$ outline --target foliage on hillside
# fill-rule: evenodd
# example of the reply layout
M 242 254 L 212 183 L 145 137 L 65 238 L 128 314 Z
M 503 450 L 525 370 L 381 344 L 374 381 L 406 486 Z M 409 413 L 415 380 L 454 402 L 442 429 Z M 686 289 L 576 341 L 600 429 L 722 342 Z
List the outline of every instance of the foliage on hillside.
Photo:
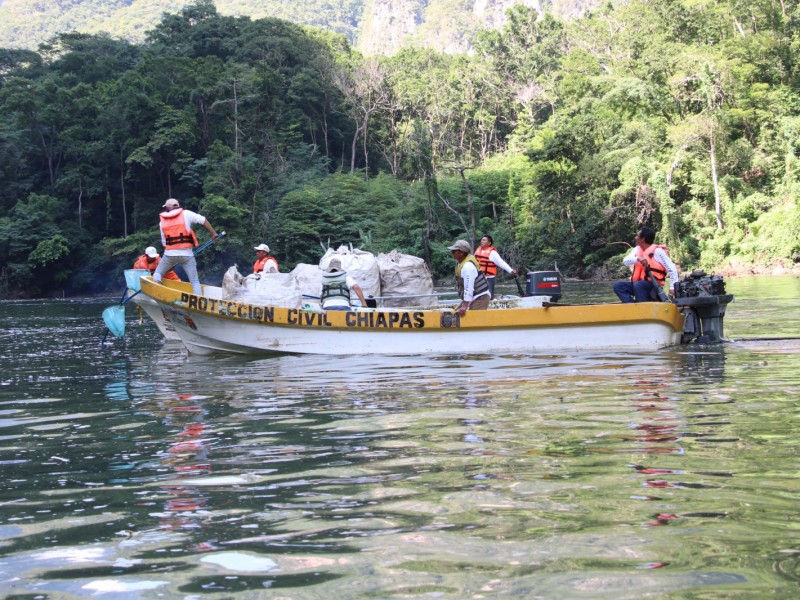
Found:
M 325 246 L 351 243 L 376 253 L 395 249 L 424 257 L 439 277 L 452 272 L 452 260 L 446 248 L 456 238 L 490 233 L 513 265 L 533 268 L 559 266 L 566 276 L 618 271 L 621 256 L 639 224 L 653 225 L 683 268 L 800 262 L 800 218 L 797 205 L 800 179 L 800 111 L 798 47 L 799 0 L 751 3 L 744 9 L 686 0 L 634 0 L 569 23 L 517 6 L 503 30 L 479 32 L 474 54 L 457 56 L 411 47 L 391 57 L 362 57 L 340 36 L 274 19 L 222 16 L 209 1 L 201 0 L 164 18 L 141 45 L 85 34 L 63 35 L 38 51 L 3 50 L 0 58 L 0 294 L 84 293 L 119 284 L 119 275 L 147 245 L 157 245 L 157 214 L 166 197 L 178 197 L 229 233 L 229 240 L 203 255 L 201 269 L 211 279 L 231 263 L 249 264 L 254 243 L 268 242 L 286 270 L 301 262 L 316 262 Z
M 292 3 L 279 0 L 216 0 L 216 7 L 220 14 L 231 16 L 248 16 L 253 19 L 270 17 L 327 30 L 344 36 L 366 54 L 393 54 L 403 46 L 428 47 L 447 52 L 466 52 L 480 28 L 496 28 L 502 23 L 505 9 L 517 2 L 543 7 L 553 14 L 569 18 L 579 16 L 602 0 L 486 0 L 479 2 L 460 0 L 300 0 Z M 6 0 L 0 3 L 0 47 L 34 49 L 58 34 L 75 32 L 107 35 L 134 43 L 143 43 L 147 32 L 159 23 L 165 11 L 178 12 L 190 4 L 193 0 L 171 0 L 167 4 L 159 0 L 78 0 L 70 2 L 43 2 L 39 0 Z
M 82 0 L 68 3 L 33 0 L 4 0 L 0 5 L 0 46 L 19 48 L 36 49 L 39 44 L 62 32 L 103 33 L 135 43 L 143 43 L 147 32 L 156 26 L 166 12 L 178 12 L 191 4 L 193 0 L 171 0 L 167 4 L 159 0 Z M 216 6 L 220 14 L 234 16 L 248 16 L 254 19 L 270 17 L 326 29 L 346 36 L 353 42 L 356 38 L 365 0 L 303 0 L 299 2 L 285 2 L 281 0 L 216 0 Z

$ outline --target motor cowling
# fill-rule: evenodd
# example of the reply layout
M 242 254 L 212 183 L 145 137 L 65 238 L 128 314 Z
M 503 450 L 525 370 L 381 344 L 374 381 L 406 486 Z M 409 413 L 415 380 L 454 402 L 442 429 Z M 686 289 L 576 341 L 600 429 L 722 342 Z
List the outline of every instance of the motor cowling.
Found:
M 561 279 L 559 271 L 542 271 L 538 272 L 528 272 L 526 276 L 526 296 L 549 296 L 551 301 L 556 302 L 561 298 Z
M 686 343 L 715 343 L 724 341 L 723 323 L 727 305 L 734 300 L 734 295 L 726 294 L 724 279 L 721 275 L 708 275 L 702 270 L 695 270 L 673 286 L 675 304 L 681 308 L 685 316 L 685 323 L 682 341 Z

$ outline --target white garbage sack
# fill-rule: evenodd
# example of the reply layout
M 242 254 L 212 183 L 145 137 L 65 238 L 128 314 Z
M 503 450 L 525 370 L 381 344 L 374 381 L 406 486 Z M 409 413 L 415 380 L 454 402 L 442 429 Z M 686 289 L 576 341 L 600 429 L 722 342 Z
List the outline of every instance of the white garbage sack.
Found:
M 336 259 L 340 261 L 342 269 L 346 271 L 348 276 L 352 277 L 361 288 L 365 297 L 374 296 L 380 296 L 381 290 L 380 272 L 376 258 L 372 253 L 358 249 L 352 249 L 345 246 L 341 246 L 336 250 L 329 248 L 320 260 L 319 267 L 322 271 L 328 268 L 331 260 Z M 351 292 L 351 301 L 354 305 L 358 304 L 357 296 Z
M 299 284 L 302 294 L 319 297 L 321 290 L 322 272 L 318 265 L 312 264 L 299 263 L 291 272 Z
M 302 304 L 302 292 L 296 278 L 290 273 L 255 273 L 244 277 L 239 273 L 237 267 L 233 266 L 228 269 L 223 278 L 223 298 L 253 304 L 291 308 L 299 308 Z
M 238 299 L 239 296 L 244 293 L 245 289 L 243 283 L 244 277 L 240 274 L 236 265 L 229 268 L 224 275 L 222 283 L 223 299 L 230 300 Z
M 438 305 L 437 297 L 433 296 L 434 290 L 433 277 L 427 265 L 423 259 L 412 255 L 403 254 L 394 250 L 387 254 L 379 254 L 377 259 L 380 275 L 382 297 L 401 297 L 383 300 L 383 305 L 387 307 L 395 307 L 429 305 Z M 418 296 L 432 295 L 424 299 Z

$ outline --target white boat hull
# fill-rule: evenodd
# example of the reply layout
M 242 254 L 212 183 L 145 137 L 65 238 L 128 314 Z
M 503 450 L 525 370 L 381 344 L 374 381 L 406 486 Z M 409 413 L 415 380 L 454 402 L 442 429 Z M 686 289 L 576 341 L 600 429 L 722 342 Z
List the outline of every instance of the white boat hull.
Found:
M 684 317 L 674 305 L 665 303 L 578 305 L 560 305 L 541 308 L 512 308 L 469 312 L 461 319 L 452 310 L 366 309 L 351 312 L 292 309 L 256 305 L 222 299 L 220 289 L 204 285 L 204 296 L 193 296 L 185 283 L 154 284 L 150 278 L 142 278 L 142 291 L 161 308 L 165 318 L 191 353 L 202 354 L 221 352 L 245 354 L 260 353 L 289 353 L 329 355 L 366 354 L 414 355 L 432 353 L 521 353 L 575 350 L 628 349 L 653 349 L 680 343 Z
M 156 325 L 164 337 L 168 340 L 180 341 L 181 339 L 175 327 L 168 318 L 166 313 L 156 301 L 142 294 L 137 294 L 131 301 L 141 308 Z

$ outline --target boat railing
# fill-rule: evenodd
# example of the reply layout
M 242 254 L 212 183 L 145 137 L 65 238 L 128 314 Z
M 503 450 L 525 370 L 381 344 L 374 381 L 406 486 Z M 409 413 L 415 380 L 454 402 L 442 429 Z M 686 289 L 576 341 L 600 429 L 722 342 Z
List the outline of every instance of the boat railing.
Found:
M 435 292 L 424 294 L 403 295 L 389 296 L 371 296 L 367 298 L 368 302 L 368 306 L 374 301 L 376 307 L 382 308 L 389 307 L 404 307 L 437 304 L 444 305 L 457 302 L 458 296 L 457 292 L 453 291 L 447 292 Z

